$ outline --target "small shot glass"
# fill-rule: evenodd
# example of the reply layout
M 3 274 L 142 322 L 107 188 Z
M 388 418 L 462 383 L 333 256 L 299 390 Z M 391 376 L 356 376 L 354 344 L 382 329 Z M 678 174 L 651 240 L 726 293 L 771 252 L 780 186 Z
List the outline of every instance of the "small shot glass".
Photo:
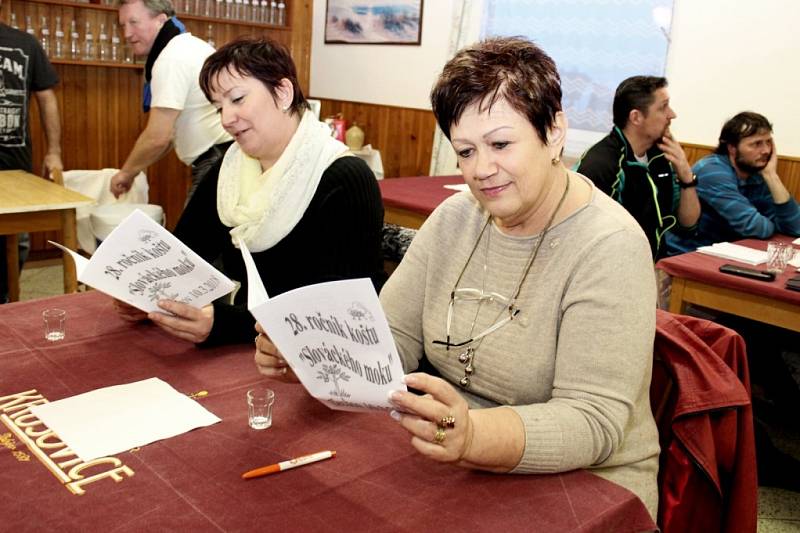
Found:
M 255 388 L 247 391 L 248 417 L 249 426 L 253 429 L 258 430 L 262 430 L 271 427 L 272 423 L 272 412 L 274 401 L 274 391 L 266 388 Z
M 66 315 L 66 311 L 61 309 L 53 308 L 44 310 L 42 314 L 44 325 L 44 338 L 49 341 L 54 342 L 63 340 L 65 337 Z

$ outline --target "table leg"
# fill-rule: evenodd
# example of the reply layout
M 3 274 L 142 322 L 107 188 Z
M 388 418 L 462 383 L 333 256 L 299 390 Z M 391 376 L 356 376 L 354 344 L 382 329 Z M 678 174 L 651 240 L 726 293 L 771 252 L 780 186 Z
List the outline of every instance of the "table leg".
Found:
M 685 288 L 686 280 L 678 277 L 673 277 L 672 280 L 670 299 L 669 311 L 676 314 L 684 314 L 687 306 L 683 300 L 683 296 Z
M 68 248 L 77 251 L 77 245 L 76 220 L 75 209 L 66 209 L 61 211 L 62 223 L 62 244 Z M 64 290 L 65 294 L 77 292 L 77 275 L 74 261 L 67 253 L 63 253 Z
M 10 302 L 14 302 L 19 301 L 20 293 L 19 278 L 20 274 L 19 269 L 19 260 L 18 239 L 15 234 L 5 235 L 6 251 L 7 273 L 8 297 Z

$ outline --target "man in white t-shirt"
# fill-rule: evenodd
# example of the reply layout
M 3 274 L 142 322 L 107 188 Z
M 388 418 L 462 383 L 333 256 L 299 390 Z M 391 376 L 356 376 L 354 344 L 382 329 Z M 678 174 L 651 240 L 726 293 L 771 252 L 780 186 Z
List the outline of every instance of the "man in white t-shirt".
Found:
M 193 182 L 190 195 L 208 169 L 222 156 L 232 140 L 222 127 L 215 109 L 204 96 L 198 84 L 199 72 L 205 59 L 215 51 L 209 44 L 185 31 L 183 24 L 176 18 L 174 9 L 169 0 L 122 0 L 119 11 L 119 22 L 135 56 L 147 56 L 145 68 L 144 111 L 149 113 L 147 125 L 140 135 L 122 167 L 111 179 L 110 190 L 116 197 L 129 190 L 137 173 L 161 159 L 173 145 L 179 160 L 192 167 Z

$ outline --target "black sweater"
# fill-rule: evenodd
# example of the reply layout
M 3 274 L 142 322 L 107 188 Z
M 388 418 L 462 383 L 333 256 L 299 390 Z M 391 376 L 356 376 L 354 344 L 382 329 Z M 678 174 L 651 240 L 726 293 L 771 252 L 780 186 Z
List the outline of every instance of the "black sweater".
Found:
M 383 220 L 383 206 L 379 188 L 373 174 L 364 161 L 355 157 L 342 157 L 333 162 L 323 174 L 317 189 L 304 215 L 288 235 L 270 249 L 251 254 L 270 297 L 307 285 L 333 280 L 369 277 L 378 292 L 385 280 L 381 248 L 381 235 Z M 220 221 L 217 210 L 217 184 L 221 161 L 208 173 L 195 192 L 180 219 L 174 233 L 184 243 L 206 260 L 215 264 L 229 277 L 242 283 L 233 305 L 218 301 L 214 303 L 214 321 L 211 333 L 204 344 L 212 345 L 252 341 L 256 333 L 254 329 L 255 320 L 246 308 L 247 294 L 246 270 L 239 250 L 233 246 L 228 228 Z

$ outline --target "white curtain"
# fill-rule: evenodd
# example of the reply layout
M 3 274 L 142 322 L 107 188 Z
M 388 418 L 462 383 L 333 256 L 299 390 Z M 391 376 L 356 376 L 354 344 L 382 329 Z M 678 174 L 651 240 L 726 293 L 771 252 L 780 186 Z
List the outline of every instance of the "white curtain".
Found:
M 484 0 L 455 0 L 453 10 L 453 21 L 448 54 L 448 58 L 453 57 L 458 50 L 480 39 L 481 16 Z M 431 163 L 429 175 L 448 175 L 459 174 L 456 156 L 448 140 L 437 126 L 434 136 Z

